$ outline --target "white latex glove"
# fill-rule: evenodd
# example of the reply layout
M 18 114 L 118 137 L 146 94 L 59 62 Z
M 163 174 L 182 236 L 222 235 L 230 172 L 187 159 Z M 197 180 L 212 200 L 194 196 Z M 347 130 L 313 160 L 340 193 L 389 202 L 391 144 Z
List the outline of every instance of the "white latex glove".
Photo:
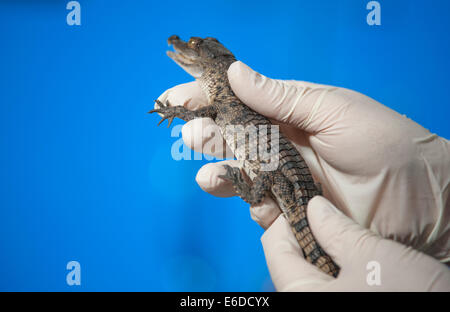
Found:
M 427 255 L 388 239 L 384 239 L 369 230 L 363 228 L 337 210 L 329 201 L 322 197 L 316 196 L 309 203 L 307 212 L 311 228 L 318 242 L 341 267 L 340 273 L 337 279 L 324 274 L 317 268 L 306 261 L 301 254 L 301 250 L 285 218 L 281 215 L 264 234 L 262 238 L 266 259 L 273 282 L 278 291 L 450 291 L 450 270 L 443 264 Z
M 279 123 L 281 131 L 294 143 L 305 159 L 317 181 L 321 183 L 325 196 L 340 210 L 359 224 L 384 238 L 389 238 L 424 252 L 444 262 L 450 260 L 450 145 L 448 141 L 431 133 L 416 123 L 370 98 L 351 90 L 298 81 L 272 80 L 255 72 L 241 62 L 235 62 L 229 68 L 228 77 L 234 92 L 249 107 Z M 217 140 L 219 133 L 212 119 L 198 119 L 188 122 L 183 128 L 183 138 L 186 144 L 196 151 L 205 152 L 203 148 L 213 137 Z M 217 176 L 224 174 L 222 162 L 206 164 L 197 174 L 197 181 L 202 189 L 216 196 L 235 196 L 230 184 Z M 172 105 L 183 105 L 192 110 L 208 104 L 196 81 L 171 88 L 159 97 L 161 101 L 169 100 Z M 261 204 L 251 208 L 252 216 L 263 228 L 268 228 L 278 216 L 280 212 L 274 201 L 268 198 Z M 214 152 L 205 151 L 214 155 L 223 155 L 219 149 Z

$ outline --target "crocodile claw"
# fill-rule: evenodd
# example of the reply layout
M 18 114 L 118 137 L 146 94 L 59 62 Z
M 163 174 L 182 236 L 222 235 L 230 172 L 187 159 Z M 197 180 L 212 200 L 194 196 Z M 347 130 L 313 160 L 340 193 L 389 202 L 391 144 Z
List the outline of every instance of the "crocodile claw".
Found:
M 155 100 L 155 102 L 158 106 L 159 108 L 152 109 L 147 113 L 158 113 L 162 115 L 162 119 L 158 122 L 157 126 L 159 126 L 163 121 L 167 119 L 169 120 L 167 128 L 168 126 L 169 128 L 171 124 L 176 116 L 175 111 L 174 113 L 174 108 L 168 104 L 168 102 L 164 104 L 164 103 L 158 100 Z

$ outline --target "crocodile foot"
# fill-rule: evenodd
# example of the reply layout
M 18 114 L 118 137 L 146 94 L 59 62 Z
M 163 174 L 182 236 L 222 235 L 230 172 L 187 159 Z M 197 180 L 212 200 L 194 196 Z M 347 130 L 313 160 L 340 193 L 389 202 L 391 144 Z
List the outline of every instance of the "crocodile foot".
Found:
M 169 102 L 164 103 L 158 100 L 155 100 L 158 106 L 159 107 L 152 110 L 151 110 L 147 113 L 158 113 L 162 115 L 162 119 L 157 123 L 158 127 L 163 121 L 167 119 L 169 120 L 168 127 L 170 127 L 171 123 L 172 123 L 174 118 L 179 116 L 178 115 L 180 110 L 180 108 L 176 106 L 171 106 Z
M 229 181 L 232 183 L 234 189 L 238 196 L 240 196 L 243 200 L 252 205 L 256 203 L 252 188 L 244 179 L 243 175 L 239 167 L 232 167 L 228 165 L 223 165 L 226 170 L 226 175 L 220 175 L 219 177 Z

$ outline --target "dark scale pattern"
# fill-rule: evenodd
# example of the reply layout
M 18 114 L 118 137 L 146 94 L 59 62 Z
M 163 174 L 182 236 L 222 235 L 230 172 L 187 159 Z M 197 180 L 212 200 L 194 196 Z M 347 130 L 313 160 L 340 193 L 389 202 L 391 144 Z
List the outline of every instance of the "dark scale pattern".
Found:
M 309 226 L 306 214 L 307 204 L 312 197 L 321 193 L 319 186 L 315 184 L 310 171 L 305 161 L 292 143 L 280 133 L 278 151 L 278 166 L 271 171 L 262 171 L 263 159 L 249 159 L 249 153 L 263 143 L 269 148 L 271 141 L 270 120 L 250 109 L 237 98 L 232 91 L 227 78 L 227 69 L 235 59 L 230 53 L 225 55 L 215 55 L 216 51 L 210 48 L 205 55 L 213 55 L 213 57 L 201 59 L 203 72 L 197 80 L 208 98 L 210 105 L 195 111 L 190 111 L 183 107 L 172 107 L 158 102 L 160 108 L 152 111 L 163 115 L 163 120 L 178 117 L 186 121 L 196 118 L 209 117 L 215 120 L 229 146 L 233 151 L 237 159 L 242 161 L 242 168 L 252 181 L 251 185 L 246 181 L 240 169 L 226 166 L 226 174 L 221 177 L 231 181 L 237 194 L 244 200 L 252 205 L 260 203 L 266 195 L 272 196 L 277 202 L 288 220 L 306 259 L 328 274 L 336 277 L 340 269 L 318 244 L 313 235 Z M 254 126 L 258 129 L 256 138 L 251 139 L 249 135 L 241 136 L 227 132 L 227 125 Z M 266 125 L 270 130 L 266 132 L 259 130 L 261 125 Z

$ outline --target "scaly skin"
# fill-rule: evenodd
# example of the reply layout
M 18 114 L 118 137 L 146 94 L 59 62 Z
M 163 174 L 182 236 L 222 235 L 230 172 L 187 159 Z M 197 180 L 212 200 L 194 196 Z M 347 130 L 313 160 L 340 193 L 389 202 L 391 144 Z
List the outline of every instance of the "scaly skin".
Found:
M 255 159 L 251 157 L 250 152 L 253 148 L 257 149 L 260 145 L 271 146 L 272 135 L 270 131 L 271 123 L 268 119 L 249 108 L 235 96 L 229 84 L 227 76 L 227 69 L 237 59 L 215 39 L 209 38 L 202 39 L 193 36 L 187 45 L 176 36 L 171 36 L 169 41 L 178 53 L 168 53 L 177 63 L 196 78 L 208 98 L 209 106 L 194 111 L 178 106 L 173 107 L 166 103 L 157 102 L 159 108 L 149 111 L 160 113 L 164 119 L 169 119 L 169 123 L 176 117 L 188 121 L 196 118 L 209 117 L 213 119 L 220 128 L 222 135 L 236 157 L 241 162 L 243 170 L 252 181 L 251 186 L 244 178 L 240 169 L 226 166 L 226 174 L 221 177 L 232 182 L 236 193 L 247 202 L 252 205 L 260 203 L 266 195 L 272 196 L 276 201 L 289 221 L 290 225 L 307 261 L 317 266 L 324 272 L 332 276 L 337 277 L 340 267 L 327 255 L 314 238 L 307 220 L 306 211 L 309 200 L 315 196 L 321 194 L 320 187 L 315 184 L 310 171 L 303 158 L 292 143 L 279 132 L 278 159 L 278 165 L 270 171 L 265 171 L 262 166 L 264 161 L 259 157 Z M 245 134 L 236 140 L 235 134 L 226 131 L 228 125 L 239 125 L 257 131 L 257 138 Z M 263 125 L 270 129 L 266 134 Z M 247 138 L 248 144 L 244 144 Z

